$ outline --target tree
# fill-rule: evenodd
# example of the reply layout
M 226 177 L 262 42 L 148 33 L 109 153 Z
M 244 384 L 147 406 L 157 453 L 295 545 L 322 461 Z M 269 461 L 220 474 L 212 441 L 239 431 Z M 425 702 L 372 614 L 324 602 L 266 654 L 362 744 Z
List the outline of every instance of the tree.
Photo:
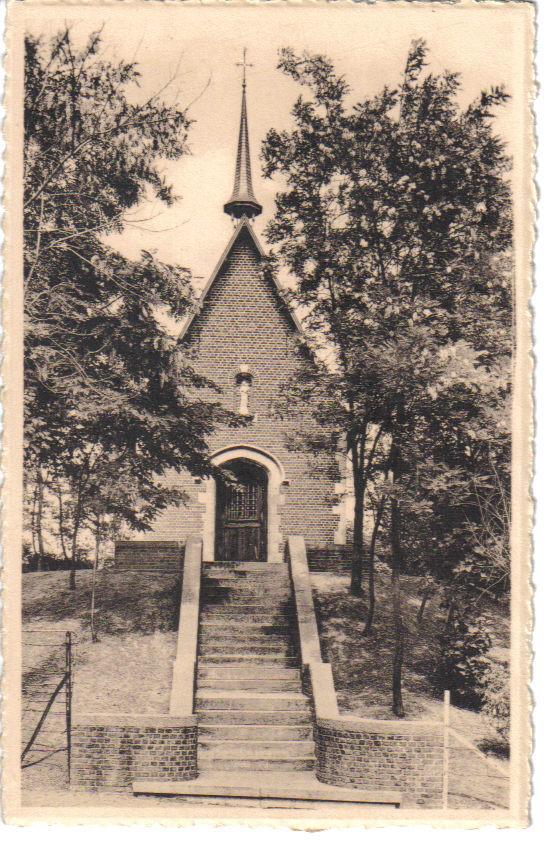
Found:
M 61 531 L 61 544 L 74 564 L 77 560 L 80 537 L 97 477 L 105 470 L 128 473 L 134 484 L 135 514 L 141 500 L 150 510 L 149 491 L 154 490 L 157 511 L 167 496 L 152 484 L 168 468 L 204 475 L 212 471 L 207 460 L 207 438 L 218 422 L 232 422 L 216 403 L 199 400 L 199 389 L 211 384 L 195 373 L 188 353 L 167 333 L 164 315 L 181 318 L 194 304 L 189 270 L 161 263 L 147 252 L 135 263 L 108 247 L 103 238 L 126 227 L 131 209 L 149 195 L 169 205 L 176 200 L 159 167 L 160 159 L 177 159 L 184 155 L 190 121 L 186 111 L 161 101 L 162 90 L 145 100 L 138 101 L 139 72 L 135 63 L 111 62 L 101 53 L 101 32 L 93 32 L 82 49 L 78 49 L 68 27 L 49 42 L 27 36 L 25 71 L 24 205 L 25 227 L 25 450 L 29 484 L 47 478 L 55 493 L 67 538 Z
M 281 175 L 287 187 L 276 197 L 276 213 L 268 228 L 268 237 L 295 280 L 292 302 L 304 309 L 310 334 L 332 354 L 346 411 L 358 400 L 358 411 L 386 437 L 387 453 L 389 520 L 395 642 L 393 677 L 393 710 L 402 716 L 401 676 L 405 629 L 400 592 L 400 575 L 406 566 L 405 533 L 409 525 L 407 492 L 426 450 L 434 452 L 433 463 L 474 452 L 475 441 L 464 428 L 455 435 L 455 427 L 475 415 L 481 383 L 496 370 L 510 345 L 511 290 L 503 270 L 511 245 L 510 188 L 506 177 L 510 163 L 492 125 L 493 110 L 508 98 L 501 86 L 483 92 L 466 108 L 459 105 L 459 75 L 426 73 L 426 44 L 421 40 L 412 43 L 400 84 L 348 106 L 349 87 L 325 57 L 281 51 L 278 68 L 312 93 L 298 98 L 292 111 L 293 129 L 281 132 L 271 129 L 263 146 L 265 176 Z
M 338 456 L 344 469 L 346 460 L 350 461 L 355 499 L 353 512 L 351 573 L 350 592 L 361 596 L 364 559 L 364 513 L 367 488 L 374 476 L 384 465 L 382 430 L 371 421 L 370 411 L 363 408 L 364 387 L 359 384 L 358 374 L 348 375 L 334 365 L 309 356 L 312 350 L 307 349 L 305 364 L 285 385 L 279 400 L 278 415 L 290 422 L 286 434 L 288 446 L 300 448 L 319 459 Z M 336 478 L 340 477 L 340 466 L 331 466 L 331 474 Z M 368 564 L 369 579 L 371 575 L 370 559 L 374 560 L 374 549 L 370 548 Z M 383 515 L 383 505 L 378 514 L 375 538 Z

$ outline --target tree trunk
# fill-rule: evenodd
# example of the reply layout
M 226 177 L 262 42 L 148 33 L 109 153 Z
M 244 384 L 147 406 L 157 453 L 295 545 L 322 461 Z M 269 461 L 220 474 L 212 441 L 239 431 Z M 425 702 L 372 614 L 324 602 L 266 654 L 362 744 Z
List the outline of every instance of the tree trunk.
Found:
M 37 509 L 37 497 L 38 487 L 37 483 L 34 489 L 31 510 L 31 540 L 33 555 L 36 556 L 38 555 L 37 535 L 36 529 Z
M 91 608 L 90 621 L 91 637 L 93 642 L 98 642 L 98 636 L 95 627 L 95 612 L 96 590 L 97 570 L 98 572 L 100 549 L 100 519 L 96 519 L 95 536 L 95 555 L 93 567 L 92 580 Z
M 67 563 L 69 561 L 67 552 L 66 547 L 65 539 L 64 520 L 64 513 L 61 489 L 59 484 L 56 491 L 59 508 L 59 535 L 61 547 L 64 559 Z
M 354 483 L 355 498 L 354 521 L 351 572 L 351 578 L 350 591 L 352 595 L 361 596 L 362 591 L 363 556 L 364 544 L 363 524 L 364 522 L 364 499 L 365 495 L 364 491 L 363 482 Z
M 393 700 L 392 709 L 394 715 L 400 718 L 405 716 L 402 693 L 402 670 L 404 659 L 405 629 L 402 614 L 400 577 L 403 558 L 400 537 L 400 508 L 399 499 L 393 494 L 391 500 L 391 527 L 390 531 L 391 543 L 392 591 L 393 622 L 394 630 L 394 648 L 392 678 L 392 696 Z M 396 482 L 399 470 L 399 452 L 397 448 L 393 451 L 393 481 Z
M 446 630 L 452 628 L 454 620 L 454 616 L 456 608 L 456 604 L 454 599 L 451 599 L 449 605 L 447 609 L 447 613 L 444 628 Z
M 38 545 L 38 569 L 39 571 L 43 570 L 44 558 L 44 548 L 42 522 L 43 508 L 44 484 L 40 467 L 38 465 L 37 478 L 37 496 L 36 519 L 36 533 Z
M 74 518 L 74 523 L 71 546 L 71 566 L 69 578 L 69 587 L 72 591 L 76 589 L 76 564 L 78 556 L 77 546 L 80 522 L 81 517 L 82 489 L 81 481 L 79 484 L 78 493 Z
M 375 550 L 377 538 L 382 518 L 386 498 L 382 498 L 378 508 L 370 543 L 368 558 L 368 608 L 366 621 L 364 629 L 364 635 L 369 636 L 372 630 L 375 608 Z
M 417 614 L 417 623 L 421 625 L 422 623 L 425 610 L 427 604 L 432 594 L 430 590 L 426 589 L 423 594 L 418 613 Z

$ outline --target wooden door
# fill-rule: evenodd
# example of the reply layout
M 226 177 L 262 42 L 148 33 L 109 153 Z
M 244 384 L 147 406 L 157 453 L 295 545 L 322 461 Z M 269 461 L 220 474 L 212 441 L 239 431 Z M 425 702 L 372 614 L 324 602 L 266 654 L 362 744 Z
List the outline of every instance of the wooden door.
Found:
M 265 468 L 246 460 L 238 460 L 226 464 L 223 469 L 231 474 L 231 481 L 218 480 L 217 485 L 216 538 L 215 559 L 219 561 L 267 561 L 267 474 Z

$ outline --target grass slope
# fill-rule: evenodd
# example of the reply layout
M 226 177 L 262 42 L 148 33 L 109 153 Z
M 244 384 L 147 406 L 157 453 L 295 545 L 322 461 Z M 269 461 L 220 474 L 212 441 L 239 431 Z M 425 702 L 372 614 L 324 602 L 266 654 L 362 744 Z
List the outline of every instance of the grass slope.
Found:
M 69 591 L 67 571 L 23 575 L 23 740 L 26 744 L 49 693 L 63 672 L 65 631 L 72 631 L 74 639 L 74 712 L 167 713 L 180 601 L 180 576 L 148 572 L 111 572 L 100 575 L 97 591 L 97 623 L 100 642 L 92 643 L 90 631 L 91 572 L 78 572 L 76 591 Z M 348 579 L 332 573 L 313 574 L 312 579 L 325 659 L 332 663 L 341 713 L 390 719 L 391 629 L 388 571 L 379 569 L 377 585 L 377 615 L 374 636 L 363 638 L 364 600 L 348 595 Z M 405 705 L 408 719 L 441 718 L 441 702 L 432 695 L 427 676 L 433 660 L 435 639 L 441 614 L 435 602 L 429 603 L 422 628 L 418 628 L 415 618 L 419 603 L 417 578 L 405 577 L 402 581 L 407 622 L 410 626 L 404 672 Z M 450 805 L 456 807 L 507 807 L 507 783 L 488 765 L 466 748 L 451 748 Z M 23 779 L 27 797 L 47 796 L 54 791 L 71 796 L 66 790 L 66 755 L 62 752 L 45 759 L 41 746 L 64 747 L 64 701 L 58 700 L 28 760 L 36 764 L 24 770 Z M 481 714 L 452 708 L 452 725 L 477 746 L 491 734 Z M 492 623 L 499 650 L 508 647 L 509 629 L 507 616 L 496 609 L 492 612 Z
M 74 702 L 76 712 L 167 712 L 168 706 L 172 662 L 175 650 L 180 600 L 180 575 L 131 572 L 111 572 L 100 575 L 97 587 L 97 611 L 96 620 L 99 642 L 92 642 L 90 628 L 91 573 L 78 572 L 76 591 L 69 591 L 67 572 L 26 574 L 23 579 L 23 621 L 26 626 L 32 625 L 34 638 L 41 631 L 62 640 L 64 631 L 72 629 L 74 636 Z M 25 659 L 23 685 L 29 689 L 43 684 L 52 650 L 28 639 Z
M 76 591 L 68 589 L 68 571 L 24 574 L 23 579 L 23 744 L 27 743 L 51 692 L 64 671 L 64 642 L 66 630 L 73 634 L 73 713 L 115 712 L 128 713 L 167 713 L 180 605 L 180 575 L 138 572 L 103 572 L 98 579 L 96 624 L 100 641 L 92 643 L 90 627 L 91 571 L 78 571 Z M 23 783 L 27 789 L 61 789 L 66 786 L 66 754 L 61 751 L 49 757 L 49 751 L 63 748 L 66 744 L 64 706 L 64 691 L 56 701 L 41 733 L 26 762 L 34 764 L 23 771 Z
M 391 675 L 393 640 L 390 595 L 390 573 L 383 565 L 377 571 L 376 594 L 376 618 L 372 636 L 363 637 L 366 610 L 364 599 L 349 595 L 349 578 L 335 573 L 312 573 L 315 608 L 320 628 L 323 657 L 331 663 L 341 713 L 380 719 L 395 719 L 391 711 Z M 434 697 L 428 676 L 434 664 L 438 632 L 443 614 L 436 599 L 428 603 L 422 625 L 417 624 L 416 617 L 420 603 L 419 578 L 406 576 L 401 579 L 406 624 L 408 628 L 403 676 L 403 688 L 406 719 L 442 719 L 442 701 Z M 451 765 L 451 805 L 470 807 L 508 807 L 508 784 L 494 766 L 503 772 L 508 772 L 508 761 L 497 759 L 489 763 L 452 738 L 450 751 Z M 479 749 L 493 736 L 486 719 L 479 713 L 451 707 L 451 726 Z M 501 656 L 509 646 L 509 616 L 503 607 L 492 607 L 489 613 L 496 655 Z

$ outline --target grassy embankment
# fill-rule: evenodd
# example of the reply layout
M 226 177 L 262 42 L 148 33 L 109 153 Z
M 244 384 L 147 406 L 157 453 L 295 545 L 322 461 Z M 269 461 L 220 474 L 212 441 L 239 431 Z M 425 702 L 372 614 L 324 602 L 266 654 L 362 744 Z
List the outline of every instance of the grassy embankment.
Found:
M 380 566 L 377 573 L 376 592 L 376 619 L 372 635 L 364 638 L 365 600 L 349 595 L 349 578 L 325 573 L 312 575 L 316 611 L 320 625 L 323 655 L 331 663 L 341 713 L 380 719 L 394 718 L 391 712 L 391 670 L 393 642 L 390 594 L 390 573 L 385 566 Z M 443 709 L 441 700 L 434 696 L 429 677 L 435 663 L 438 635 L 444 614 L 437 598 L 428 603 L 422 623 L 418 624 L 416 618 L 420 603 L 419 578 L 407 576 L 402 578 L 405 620 L 408 629 L 403 674 L 403 687 L 406 718 L 410 720 L 442 719 Z M 450 762 L 450 801 L 453 806 L 472 807 L 508 806 L 508 783 L 499 772 L 508 772 L 508 761 L 489 756 L 490 764 L 451 737 Z M 454 729 L 481 751 L 493 740 L 493 732 L 483 714 L 452 706 L 449 719 Z M 508 656 L 509 640 L 509 607 L 492 605 L 487 612 L 494 641 L 493 654 L 502 658 Z
M 62 663 L 62 643 L 66 629 L 74 634 L 75 712 L 167 713 L 180 600 L 180 577 L 174 574 L 106 573 L 99 580 L 97 596 L 97 619 L 99 642 L 91 642 L 90 622 L 91 572 L 78 572 L 76 592 L 69 591 L 67 572 L 27 574 L 23 579 L 23 624 L 33 632 L 25 632 L 23 687 L 25 700 L 40 692 L 48 680 L 53 665 Z M 364 601 L 347 594 L 348 579 L 331 573 L 313 574 L 315 603 L 321 629 L 324 657 L 332 663 L 341 713 L 378 718 L 390 718 L 391 618 L 389 599 L 389 573 L 380 567 L 377 583 L 377 617 L 373 636 L 363 637 Z M 421 627 L 415 622 L 419 604 L 418 579 L 403 577 L 406 621 L 409 629 L 404 671 L 405 707 L 408 719 L 442 718 L 441 702 L 433 696 L 428 676 L 432 666 L 441 612 L 435 600 L 429 604 Z M 479 808 L 506 805 L 507 783 L 487 764 L 467 749 L 451 748 L 451 805 Z M 25 786 L 37 789 L 47 787 L 59 789 L 64 783 L 63 754 L 25 771 Z M 484 718 L 478 713 L 452 708 L 452 725 L 479 748 L 492 734 Z M 507 613 L 500 608 L 491 610 L 491 622 L 498 650 L 508 647 L 509 630 Z M 52 717 L 46 739 L 59 740 L 62 715 Z M 30 714 L 24 726 L 27 734 L 34 715 Z M 508 766 L 506 761 L 498 761 L 500 767 Z M 59 643 L 52 649 L 50 641 Z

